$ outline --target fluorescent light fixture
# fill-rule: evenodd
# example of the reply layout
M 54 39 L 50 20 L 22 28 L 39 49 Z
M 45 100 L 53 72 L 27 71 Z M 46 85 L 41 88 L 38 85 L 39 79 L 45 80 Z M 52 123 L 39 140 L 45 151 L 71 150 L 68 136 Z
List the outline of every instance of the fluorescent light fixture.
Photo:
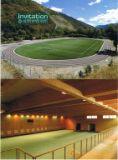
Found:
M 109 119 L 109 115 L 103 115 L 103 119 Z
M 115 115 L 110 115 L 110 118 L 115 119 L 118 117 Z
M 90 119 L 97 119 L 97 115 L 89 115 L 85 118 Z
M 87 119 L 91 119 L 91 116 L 87 116 Z
M 103 119 L 116 119 L 118 117 L 115 115 L 103 115 Z
M 97 115 L 93 115 L 92 117 L 91 115 L 92 119 L 97 119 Z

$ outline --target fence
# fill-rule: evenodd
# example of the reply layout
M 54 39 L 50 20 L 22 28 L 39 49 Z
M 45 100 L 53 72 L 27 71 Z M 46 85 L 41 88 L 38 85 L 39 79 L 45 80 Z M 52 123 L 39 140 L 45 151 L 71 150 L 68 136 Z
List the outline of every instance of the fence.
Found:
M 84 65 L 84 61 L 86 61 L 87 60 L 82 61 L 81 59 L 81 62 L 77 64 L 75 62 L 63 63 L 63 66 L 62 63 L 56 61 L 55 63 L 45 61 L 45 62 L 43 61 L 39 63 L 39 61 L 38 60 L 32 61 L 29 59 L 27 59 L 31 62 L 27 62 L 26 58 L 24 56 L 24 60 L 20 60 L 16 59 L 15 55 L 13 55 L 9 54 L 9 56 L 4 54 L 2 54 L 1 58 L 7 62 L 11 66 L 15 69 L 16 69 L 18 73 L 23 75 L 24 77 L 29 78 L 37 78 L 35 79 L 44 78 L 56 78 L 60 77 L 64 78 L 64 77 L 68 79 L 68 75 L 69 77 L 69 79 L 74 77 L 79 78 L 79 73 L 80 71 L 85 72 L 85 67 L 87 67 L 87 66 L 86 62 Z M 96 61 L 96 63 L 91 62 L 92 71 L 93 71 L 95 67 L 93 67 L 97 65 L 98 68 L 101 68 L 106 65 L 107 66 L 111 60 L 111 58 L 107 58 L 107 61 L 103 60 L 103 56 L 102 56 L 99 62 L 99 65 Z M 5 74 L 4 72 L 3 75 Z
M 106 138 L 112 134 L 113 130 L 111 129 L 107 130 L 106 130 L 95 135 L 93 135 L 87 138 L 80 140 L 77 141 L 70 144 L 68 144 L 60 148 L 58 148 L 54 150 L 48 152 L 35 156 L 35 159 L 77 159 L 84 155 L 85 154 L 101 142 Z
M 84 139 L 76 141 L 76 142 L 71 143 L 59 148 L 49 151 L 45 153 L 44 153 L 34 156 L 18 148 L 8 150 L 4 151 L 1 152 L 1 155 L 2 159 L 78 159 L 89 151 L 97 145 L 108 137 L 113 133 L 114 129 L 112 128 L 93 135 Z
M 15 148 L 7 150 L 1 152 L 1 159 L 35 159 L 35 157 L 34 157 L 30 154 L 26 152 L 19 148 Z

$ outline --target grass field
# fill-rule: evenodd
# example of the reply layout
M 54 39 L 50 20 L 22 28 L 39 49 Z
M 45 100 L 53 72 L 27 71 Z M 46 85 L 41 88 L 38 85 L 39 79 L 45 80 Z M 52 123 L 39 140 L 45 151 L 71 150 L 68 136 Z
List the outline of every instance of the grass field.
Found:
M 51 41 L 26 45 L 19 47 L 15 50 L 16 53 L 23 56 L 28 57 L 35 59 L 55 60 L 73 59 L 78 58 L 89 56 L 93 55 L 94 54 L 98 51 L 99 51 L 100 47 L 102 46 L 103 42 L 102 40 L 98 40 L 90 39 L 81 38 L 79 39 L 66 39 Z
M 61 130 L 59 131 L 55 131 L 43 133 L 34 134 L 30 135 L 21 136 L 9 138 L 5 138 L 1 140 L 2 150 L 6 150 L 12 148 L 21 148 L 25 151 L 35 156 L 35 155 L 43 153 L 57 148 L 62 147 L 67 144 L 71 143 L 74 141 L 76 141 L 82 139 L 86 140 L 85 138 L 92 136 L 90 135 L 95 135 L 98 133 L 82 132 L 75 132 L 67 130 Z M 13 152 L 8 152 L 1 156 L 7 159 L 11 159 L 15 158 L 15 153 Z M 67 149 L 67 158 L 72 158 L 72 156 L 73 146 L 69 146 Z M 58 158 L 63 158 L 63 149 L 61 150 L 57 150 L 59 151 L 55 152 L 55 157 Z M 80 140 L 76 145 L 77 154 L 78 152 L 79 154 L 80 146 Z M 42 157 L 40 158 L 46 158 L 50 159 L 51 158 L 51 154 L 48 154 Z M 87 143 L 83 144 L 83 153 L 85 150 L 86 144 Z M 88 148 L 89 150 L 89 145 Z

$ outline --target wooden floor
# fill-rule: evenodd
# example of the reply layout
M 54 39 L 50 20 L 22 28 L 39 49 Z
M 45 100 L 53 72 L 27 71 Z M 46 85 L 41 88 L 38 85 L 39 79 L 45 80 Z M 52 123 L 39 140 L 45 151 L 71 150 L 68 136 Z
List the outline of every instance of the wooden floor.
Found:
M 92 150 L 80 158 L 81 159 L 108 159 L 106 160 L 111 159 L 117 159 L 117 141 L 118 135 L 116 130 L 113 135 L 101 143 Z

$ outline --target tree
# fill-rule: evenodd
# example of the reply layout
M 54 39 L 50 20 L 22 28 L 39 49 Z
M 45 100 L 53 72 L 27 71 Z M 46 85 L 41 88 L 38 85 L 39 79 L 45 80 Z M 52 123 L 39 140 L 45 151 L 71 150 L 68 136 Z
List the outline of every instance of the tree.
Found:
M 118 42 L 117 35 L 118 37 L 117 30 L 117 26 L 115 25 L 116 26 L 111 25 L 106 29 L 106 33 L 108 37 L 108 38 L 112 40 L 114 45 L 116 49 L 116 54 L 117 52 L 117 48 Z
M 89 64 L 85 69 L 85 71 L 86 75 L 87 75 L 92 72 L 92 68 Z
M 87 32 L 88 36 L 88 37 L 92 38 L 94 34 L 94 30 L 90 28 L 89 28 Z
M 19 29 L 18 34 L 18 35 L 22 35 L 25 36 L 26 35 L 26 31 L 24 30 Z
M 84 73 L 80 70 L 79 75 L 80 78 L 83 78 L 84 77 Z
M 113 65 L 113 61 L 112 58 L 108 65 L 110 67 L 114 66 Z

